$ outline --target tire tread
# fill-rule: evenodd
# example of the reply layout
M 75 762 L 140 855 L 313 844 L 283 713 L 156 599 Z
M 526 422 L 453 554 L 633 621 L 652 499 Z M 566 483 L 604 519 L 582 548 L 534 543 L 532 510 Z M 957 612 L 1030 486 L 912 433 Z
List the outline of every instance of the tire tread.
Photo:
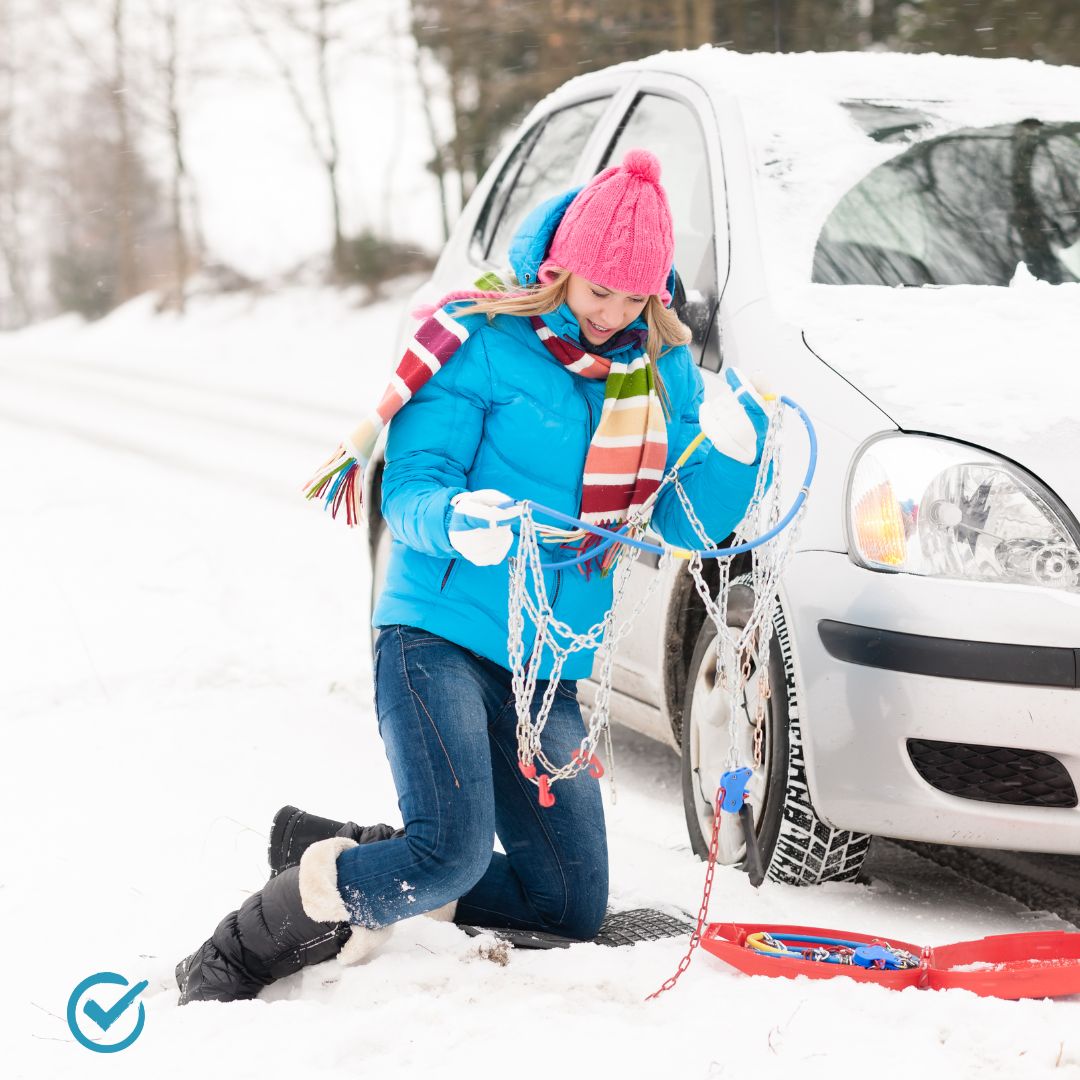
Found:
M 799 886 L 819 884 L 828 881 L 854 881 L 857 877 L 870 847 L 871 835 L 832 827 L 818 817 L 811 800 L 807 781 L 805 758 L 797 698 L 795 694 L 794 669 L 786 624 L 778 620 L 776 642 L 779 647 L 787 679 L 788 721 L 788 772 L 782 821 L 768 872 L 769 880 Z

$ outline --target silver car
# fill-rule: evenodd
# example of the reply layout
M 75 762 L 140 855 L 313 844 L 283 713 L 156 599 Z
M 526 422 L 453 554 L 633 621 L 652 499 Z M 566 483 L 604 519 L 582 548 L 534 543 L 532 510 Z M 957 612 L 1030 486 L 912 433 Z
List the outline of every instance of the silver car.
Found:
M 939 843 L 1080 854 L 1080 361 L 1080 71 L 1017 61 L 871 54 L 747 56 L 707 49 L 661 56 L 574 79 L 536 106 L 479 184 L 417 301 L 430 301 L 494 271 L 506 278 L 508 241 L 525 213 L 543 199 L 585 181 L 632 146 L 658 154 L 676 225 L 677 304 L 709 392 L 725 362 L 798 401 L 814 419 L 820 441 L 819 469 L 799 544 L 783 581 L 773 643 L 763 762 L 750 787 L 761 844 L 771 877 L 800 885 L 855 877 L 873 834 Z M 712 802 L 732 736 L 748 751 L 754 700 L 730 717 L 715 689 L 714 631 L 684 567 L 668 570 L 616 660 L 612 718 L 676 748 L 682 755 L 686 818 L 693 848 L 704 856 L 712 826 Z M 374 590 L 383 580 L 390 539 L 378 511 L 379 458 L 366 476 Z M 805 440 L 788 424 L 783 484 L 792 498 L 804 471 Z M 732 865 L 745 857 L 740 834 L 724 825 L 719 857 Z M 646 556 L 634 568 L 631 602 L 660 570 Z M 744 617 L 750 597 L 744 584 L 733 589 L 729 618 Z

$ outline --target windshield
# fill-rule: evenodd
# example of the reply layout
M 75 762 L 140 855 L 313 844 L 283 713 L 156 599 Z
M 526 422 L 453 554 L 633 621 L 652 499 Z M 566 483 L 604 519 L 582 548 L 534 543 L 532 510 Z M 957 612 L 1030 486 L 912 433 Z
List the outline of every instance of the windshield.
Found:
M 1080 123 L 1045 123 L 1033 118 L 992 127 L 964 128 L 918 142 L 873 169 L 840 199 L 820 231 L 814 252 L 812 281 L 832 285 L 1008 285 L 1020 274 L 1056 284 L 1080 281 Z M 894 124 L 873 130 L 863 123 L 864 132 L 881 143 L 913 136 L 921 126 L 918 117 L 893 116 Z

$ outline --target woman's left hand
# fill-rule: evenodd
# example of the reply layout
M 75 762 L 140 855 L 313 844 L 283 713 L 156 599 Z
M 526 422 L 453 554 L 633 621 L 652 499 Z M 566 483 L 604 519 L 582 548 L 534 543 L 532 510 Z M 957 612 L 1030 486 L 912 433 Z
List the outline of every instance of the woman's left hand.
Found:
M 728 367 L 724 371 L 727 388 L 703 403 L 699 411 L 699 423 L 702 431 L 720 453 L 744 464 L 751 465 L 758 461 L 762 452 L 769 421 L 765 402 L 750 383 L 744 379 L 736 368 Z
M 508 522 L 520 516 L 521 508 L 508 495 L 493 489 L 484 489 L 477 491 L 462 491 L 449 500 L 453 510 L 448 526 L 448 538 L 450 545 L 474 565 L 487 566 L 499 563 L 506 557 L 513 542 L 513 531 Z

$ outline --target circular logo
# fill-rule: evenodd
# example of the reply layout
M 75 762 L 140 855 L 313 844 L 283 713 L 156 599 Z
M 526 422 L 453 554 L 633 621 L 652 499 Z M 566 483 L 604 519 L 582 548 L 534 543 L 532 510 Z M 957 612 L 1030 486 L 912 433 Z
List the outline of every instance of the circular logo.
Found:
M 137 1017 L 133 1027 L 126 1036 L 113 1043 L 100 1041 L 102 1035 L 118 1024 L 122 1031 L 128 1025 L 120 1022 L 123 1017 L 129 1022 L 136 999 L 149 984 L 144 980 L 131 987 L 118 999 L 112 994 L 87 997 L 79 1010 L 79 1001 L 87 991 L 100 986 L 129 986 L 128 980 L 114 972 L 99 972 L 81 981 L 72 992 L 68 1000 L 67 1019 L 69 1029 L 80 1044 L 93 1052 L 108 1053 L 122 1050 L 131 1045 L 141 1034 L 145 1020 L 145 1009 L 141 1000 L 137 1005 Z M 86 1023 L 87 1018 L 91 1022 L 84 1031 L 79 1022 Z

